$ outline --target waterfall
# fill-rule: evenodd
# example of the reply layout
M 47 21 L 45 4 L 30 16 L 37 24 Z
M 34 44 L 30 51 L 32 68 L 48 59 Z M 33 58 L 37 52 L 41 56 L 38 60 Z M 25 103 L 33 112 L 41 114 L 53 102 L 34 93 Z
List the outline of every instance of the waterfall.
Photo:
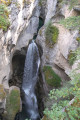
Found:
M 22 116 L 21 120 L 24 120 L 28 118 L 28 119 L 35 120 L 39 120 L 40 118 L 39 114 L 38 109 L 37 99 L 35 93 L 35 87 L 37 82 L 38 76 L 39 67 L 40 63 L 40 60 L 38 48 L 35 42 L 33 40 L 29 45 L 26 56 L 24 71 L 23 79 L 22 88 L 23 97 L 22 98 L 23 103 L 21 104 L 23 104 L 22 109 L 21 118 Z

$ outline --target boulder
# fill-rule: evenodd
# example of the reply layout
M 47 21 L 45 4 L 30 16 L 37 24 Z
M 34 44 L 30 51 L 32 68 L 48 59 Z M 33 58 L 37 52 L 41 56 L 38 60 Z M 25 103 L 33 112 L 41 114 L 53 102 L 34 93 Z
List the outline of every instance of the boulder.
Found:
M 5 111 L 3 115 L 3 119 L 4 118 L 7 120 L 14 120 L 17 113 L 21 111 L 21 104 L 20 93 L 20 89 L 18 87 L 14 86 L 12 86 L 11 88 L 10 86 L 9 93 L 7 93 L 6 103 L 6 107 Z

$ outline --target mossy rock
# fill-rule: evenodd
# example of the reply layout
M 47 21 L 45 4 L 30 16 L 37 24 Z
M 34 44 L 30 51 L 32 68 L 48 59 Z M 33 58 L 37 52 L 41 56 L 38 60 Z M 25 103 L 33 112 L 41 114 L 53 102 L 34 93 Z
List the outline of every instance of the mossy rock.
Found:
M 3 116 L 8 120 L 14 120 L 15 119 L 15 115 L 19 112 L 20 112 L 20 90 L 16 87 L 14 87 L 7 96 L 6 103 L 6 111 L 7 111 L 5 115 Z
M 0 28 L 1 28 L 5 31 L 7 31 L 8 26 L 9 28 L 10 23 L 8 18 L 9 14 L 9 12 L 6 6 L 7 5 L 0 4 Z
M 0 98 L 1 100 L 5 99 L 6 95 L 5 90 L 4 92 L 4 88 L 2 84 L 0 84 Z
M 73 64 L 76 59 L 76 53 L 72 51 L 71 50 L 68 56 L 68 61 L 70 65 L 74 65 Z
M 46 39 L 46 43 L 51 49 L 56 42 L 57 42 L 59 31 L 57 27 L 52 25 L 52 23 L 50 21 L 46 27 L 45 35 Z
M 59 87 L 61 84 L 61 79 L 53 70 L 51 66 L 44 66 L 43 70 L 45 77 L 45 79 L 48 85 L 55 87 Z

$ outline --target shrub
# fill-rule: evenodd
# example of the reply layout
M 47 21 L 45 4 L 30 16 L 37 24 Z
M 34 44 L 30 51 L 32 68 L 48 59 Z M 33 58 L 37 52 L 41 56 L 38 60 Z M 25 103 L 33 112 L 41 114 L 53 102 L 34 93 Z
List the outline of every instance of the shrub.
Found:
M 52 25 L 52 23 L 50 21 L 46 27 L 45 35 L 46 39 L 46 44 L 50 47 L 51 47 L 57 42 L 59 31 L 57 27 Z
M 48 85 L 56 87 L 58 87 L 62 84 L 59 83 L 61 83 L 61 79 L 53 70 L 50 66 L 44 66 L 43 70 L 45 77 L 45 79 Z
M 48 116 L 50 120 L 79 120 L 80 118 L 80 78 L 79 80 L 80 76 L 80 73 L 75 73 L 77 72 L 75 71 L 80 69 L 80 65 L 79 67 L 78 65 L 79 68 L 76 69 L 72 71 L 71 75 L 69 76 L 73 79 L 69 82 L 68 83 L 69 85 L 64 87 L 60 89 L 54 89 L 50 91 L 49 95 L 52 100 L 53 98 L 53 101 L 56 100 L 56 103 L 53 103 L 53 106 L 52 104 L 51 109 L 46 108 L 44 112 L 46 116 Z M 72 104 L 70 105 L 71 100 L 73 100 Z M 63 111 L 64 109 L 64 113 Z M 79 57 L 80 59 L 80 56 Z
M 5 5 L 1 4 L 0 5 L 0 28 L 1 28 L 5 31 L 7 31 L 8 26 L 9 28 L 10 23 L 8 17 L 9 13 L 7 7 Z
M 14 120 L 16 114 L 19 112 L 20 108 L 20 94 L 19 90 L 15 89 L 14 88 L 8 96 L 7 95 L 7 99 L 6 103 L 7 101 L 6 105 L 6 109 L 7 113 L 6 118 L 7 116 L 8 120 Z
M 76 53 L 71 51 L 70 52 L 68 56 L 68 61 L 70 65 L 74 65 L 73 64 L 76 59 Z
M 66 19 L 61 20 L 60 23 L 61 24 L 65 26 L 63 27 L 66 27 L 68 29 L 79 29 L 80 27 L 80 16 L 75 17 L 77 16 L 72 16 L 74 17 L 70 17 Z

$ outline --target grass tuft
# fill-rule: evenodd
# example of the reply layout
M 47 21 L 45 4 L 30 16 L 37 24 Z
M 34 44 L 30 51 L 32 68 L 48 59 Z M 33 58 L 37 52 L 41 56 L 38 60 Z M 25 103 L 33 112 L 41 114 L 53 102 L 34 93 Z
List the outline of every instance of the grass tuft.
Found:
M 46 39 L 46 43 L 50 48 L 54 46 L 53 45 L 57 42 L 59 31 L 57 27 L 52 25 L 52 23 L 50 21 L 46 27 L 45 35 Z
M 70 17 L 66 19 L 61 20 L 60 23 L 60 24 L 64 25 L 65 28 L 70 29 L 80 29 L 80 16 L 75 17 L 77 16 L 72 16 L 74 17 Z
M 68 61 L 70 65 L 74 65 L 73 64 L 76 59 L 76 53 L 71 51 L 70 52 L 68 56 Z

